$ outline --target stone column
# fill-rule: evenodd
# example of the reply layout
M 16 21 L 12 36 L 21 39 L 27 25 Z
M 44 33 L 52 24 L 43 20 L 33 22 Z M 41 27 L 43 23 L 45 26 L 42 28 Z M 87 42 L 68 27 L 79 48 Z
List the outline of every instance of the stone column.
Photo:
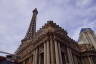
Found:
M 39 64 L 41 64 L 41 57 L 39 53 Z
M 47 43 L 45 41 L 44 46 L 44 64 L 47 64 Z
M 60 58 L 58 45 L 57 41 L 53 41 L 55 42 L 55 52 L 56 56 L 55 54 L 56 58 L 56 64 L 60 64 Z
M 50 64 L 50 43 L 51 42 L 47 41 L 47 64 Z
M 33 64 L 35 64 L 35 51 L 33 51 Z
M 69 64 L 74 64 L 72 54 L 71 49 L 67 48 L 68 57 L 69 61 Z
M 56 64 L 55 61 L 55 54 L 54 43 L 52 39 L 54 38 L 50 37 L 50 44 L 51 56 L 51 64 Z
M 38 47 L 35 51 L 35 61 L 34 59 L 35 63 L 33 64 L 37 64 L 38 62 Z
M 59 53 L 60 57 L 59 55 L 60 64 L 63 64 L 62 59 L 61 50 L 60 43 L 58 43 Z

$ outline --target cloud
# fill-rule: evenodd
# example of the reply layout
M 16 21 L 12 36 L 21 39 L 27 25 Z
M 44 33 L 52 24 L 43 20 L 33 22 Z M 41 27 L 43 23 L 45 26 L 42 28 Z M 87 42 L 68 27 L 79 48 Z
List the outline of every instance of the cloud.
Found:
M 46 20 L 52 20 L 56 23 L 58 24 L 66 30 L 67 30 L 69 36 L 74 39 L 77 40 L 78 40 L 79 33 L 82 27 L 83 28 L 88 27 L 89 29 L 89 27 L 96 31 L 96 4 L 95 6 L 96 1 L 94 0 L 0 0 L 0 40 L 1 38 L 0 43 L 0 50 L 5 51 L 10 53 L 14 53 L 14 52 L 20 44 L 20 40 L 23 39 L 26 33 L 29 26 L 32 15 L 32 10 L 35 8 L 37 8 L 39 13 L 37 19 L 37 30 L 43 25 L 48 21 Z

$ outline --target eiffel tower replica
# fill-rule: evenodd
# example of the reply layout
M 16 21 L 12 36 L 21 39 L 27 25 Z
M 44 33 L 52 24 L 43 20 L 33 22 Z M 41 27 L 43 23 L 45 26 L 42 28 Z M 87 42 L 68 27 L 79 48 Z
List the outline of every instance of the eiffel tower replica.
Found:
M 95 49 L 91 47 L 90 49 L 90 45 L 83 44 L 79 44 L 68 36 L 67 32 L 62 28 L 58 25 L 52 21 L 48 21 L 45 25 L 40 28 L 40 30 L 36 31 L 36 20 L 38 12 L 36 8 L 33 10 L 33 14 L 29 28 L 24 39 L 21 40 L 21 44 L 17 50 L 16 53 L 17 56 L 20 56 L 19 62 L 21 63 L 19 64 L 96 64 L 96 53 Z

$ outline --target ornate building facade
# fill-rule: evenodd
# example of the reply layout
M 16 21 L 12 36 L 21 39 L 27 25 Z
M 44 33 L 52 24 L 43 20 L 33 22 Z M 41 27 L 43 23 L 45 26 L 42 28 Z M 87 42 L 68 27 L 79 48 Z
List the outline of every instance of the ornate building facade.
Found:
M 79 40 L 79 44 L 90 44 L 92 46 L 96 49 L 96 36 L 94 32 L 91 28 L 82 28 L 80 34 Z
M 68 36 L 66 31 L 57 25 L 53 21 L 49 21 L 41 28 L 36 33 L 36 18 L 38 13 L 37 9 L 34 9 L 33 12 L 33 14 L 31 22 L 27 33 L 26 34 L 25 38 L 21 41 L 21 45 L 19 47 L 16 52 L 16 55 L 22 57 L 19 60 L 20 63 L 23 64 L 96 64 L 96 52 L 94 48 L 90 48 L 90 45 L 83 44 L 79 44 Z

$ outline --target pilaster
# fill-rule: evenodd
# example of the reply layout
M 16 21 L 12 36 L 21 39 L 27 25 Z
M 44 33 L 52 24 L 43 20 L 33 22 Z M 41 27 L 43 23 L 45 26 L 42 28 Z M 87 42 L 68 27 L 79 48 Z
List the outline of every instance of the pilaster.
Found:
M 60 58 L 59 57 L 60 63 L 61 64 L 63 64 L 62 59 L 61 50 L 60 43 L 58 43 L 59 52 Z
M 47 64 L 47 43 L 45 41 L 44 46 L 44 64 Z
M 61 49 L 58 48 L 60 48 L 59 45 L 61 43 L 56 42 L 58 41 L 53 41 L 55 42 L 55 50 L 56 56 L 55 54 L 56 58 L 56 64 L 62 64 L 62 60 L 61 53 Z
M 50 43 L 51 42 L 47 41 L 47 64 L 50 64 L 50 56 L 51 58 L 50 51 Z
M 38 48 L 34 50 L 33 62 L 33 64 L 38 64 Z
M 56 64 L 55 61 L 55 54 L 54 43 L 51 35 L 50 37 L 50 44 L 51 56 L 51 64 Z

